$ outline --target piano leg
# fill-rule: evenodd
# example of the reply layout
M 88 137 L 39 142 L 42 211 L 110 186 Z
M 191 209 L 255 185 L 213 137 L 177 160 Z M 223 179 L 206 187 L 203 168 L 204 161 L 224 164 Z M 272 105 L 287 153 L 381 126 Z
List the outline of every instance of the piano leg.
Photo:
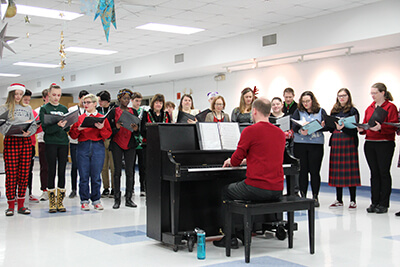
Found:
M 180 196 L 179 198 L 180 192 L 180 182 L 175 182 L 171 181 L 170 184 L 170 195 L 171 215 L 171 232 L 173 236 L 177 235 L 179 230 L 179 212 Z

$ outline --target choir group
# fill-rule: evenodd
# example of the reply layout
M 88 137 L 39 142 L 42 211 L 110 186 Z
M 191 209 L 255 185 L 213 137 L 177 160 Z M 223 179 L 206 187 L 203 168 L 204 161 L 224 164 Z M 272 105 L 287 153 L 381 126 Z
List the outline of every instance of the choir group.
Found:
M 138 160 L 140 188 L 140 196 L 146 197 L 146 123 L 167 123 L 226 122 L 253 123 L 251 115 L 252 105 L 256 97 L 255 92 L 250 88 L 245 88 L 241 93 L 239 106 L 233 109 L 231 116 L 224 112 L 226 104 L 224 97 L 216 92 L 211 92 L 207 95 L 210 107 L 203 111 L 194 108 L 194 102 L 191 94 L 185 94 L 181 97 L 179 107 L 175 111 L 175 103 L 166 100 L 162 94 L 157 94 L 152 98 L 149 107 L 141 106 L 142 94 L 126 89 L 119 90 L 116 103 L 112 103 L 110 92 L 102 91 L 95 95 L 83 90 L 79 93 L 79 104 L 69 109 L 59 103 L 62 93 L 60 86 L 53 84 L 42 92 L 44 105 L 35 110 L 30 109 L 29 103 L 32 93 L 21 84 L 13 84 L 8 87 L 8 96 L 5 104 L 0 107 L 0 114 L 5 114 L 9 117 L 1 122 L 0 131 L 4 136 L 4 149 L 3 154 L 6 177 L 5 184 L 8 207 L 5 212 L 6 216 L 13 216 L 17 201 L 17 213 L 30 215 L 30 211 L 24 204 L 26 191 L 28 187 L 31 202 L 40 202 L 32 193 L 32 171 L 36 140 L 39 148 L 40 178 L 42 194 L 39 200 L 49 200 L 49 213 L 66 212 L 63 202 L 66 195 L 65 171 L 69 152 L 72 160 L 70 198 L 80 195 L 81 210 L 90 210 L 90 202 L 96 210 L 104 210 L 101 201 L 102 196 L 114 198 L 113 210 L 121 206 L 121 172 L 124 167 L 126 176 L 125 195 L 125 207 L 137 207 L 133 200 L 135 181 L 134 177 L 136 159 Z M 392 102 L 392 96 L 383 83 L 377 83 L 371 86 L 370 93 L 373 101 L 365 110 L 363 123 L 359 124 L 360 114 L 353 104 L 350 91 L 344 87 L 338 91 L 336 101 L 329 114 L 320 106 L 313 92 L 305 91 L 301 94 L 298 103 L 294 100 L 295 92 L 291 87 L 283 90 L 283 99 L 275 96 L 271 101 L 272 110 L 270 118 L 279 118 L 288 116 L 305 124 L 292 123 L 291 130 L 285 131 L 286 143 L 295 157 L 300 159 L 300 172 L 296 179 L 295 192 L 302 197 L 306 197 L 310 179 L 312 195 L 317 208 L 320 204 L 318 198 L 321 180 L 320 172 L 324 151 L 324 132 L 330 131 L 329 185 L 336 188 L 336 199 L 329 208 L 343 208 L 343 187 L 348 187 L 350 194 L 349 210 L 356 210 L 356 187 L 361 185 L 360 178 L 358 148 L 359 143 L 358 134 L 365 135 L 364 152 L 370 170 L 371 204 L 366 211 L 370 213 L 386 213 L 389 207 L 392 183 L 390 170 L 395 146 L 395 134 L 400 132 L 396 126 L 387 123 L 399 123 L 400 113 Z M 75 111 L 79 113 L 78 121 L 69 126 L 67 120 L 61 119 L 56 123 L 46 121 L 46 114 L 58 115 L 62 116 Z M 303 126 L 315 120 L 320 121 L 321 129 L 312 132 Z M 386 111 L 384 121 L 374 121 L 374 113 L 378 107 Z M 90 127 L 81 126 L 86 117 L 95 117 L 99 120 Z M 123 123 L 121 118 L 130 114 L 140 119 L 135 123 Z M 28 122 L 28 127 L 19 132 L 10 131 L 12 126 Z M 339 119 L 354 117 L 354 126 L 348 126 Z M 328 118 L 338 118 L 332 123 L 328 123 Z M 111 170 L 111 187 L 109 172 Z

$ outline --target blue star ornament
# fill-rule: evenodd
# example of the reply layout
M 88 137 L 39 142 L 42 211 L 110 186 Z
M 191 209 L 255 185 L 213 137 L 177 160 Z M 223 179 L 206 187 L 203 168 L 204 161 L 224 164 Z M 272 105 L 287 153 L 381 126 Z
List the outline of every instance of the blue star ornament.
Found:
M 109 36 L 110 24 L 112 23 L 113 24 L 115 29 L 117 28 L 116 26 L 115 9 L 114 0 L 99 0 L 99 2 L 95 16 L 94 20 L 96 20 L 100 15 L 102 23 L 104 32 L 106 36 L 107 41 L 108 43 Z
M 0 58 L 2 58 L 3 52 L 4 47 L 11 51 L 15 54 L 17 53 L 6 43 L 9 41 L 17 39 L 18 37 L 5 36 L 8 23 L 7 23 L 1 31 L 0 34 Z

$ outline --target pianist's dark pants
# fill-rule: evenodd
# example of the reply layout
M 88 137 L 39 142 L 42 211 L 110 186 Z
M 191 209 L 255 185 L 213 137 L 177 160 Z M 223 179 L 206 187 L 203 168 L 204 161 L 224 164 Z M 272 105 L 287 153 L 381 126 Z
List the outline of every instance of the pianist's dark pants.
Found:
M 244 200 L 258 202 L 271 202 L 278 201 L 282 195 L 282 191 L 266 190 L 248 185 L 243 181 L 230 184 L 224 187 L 223 192 L 223 200 Z

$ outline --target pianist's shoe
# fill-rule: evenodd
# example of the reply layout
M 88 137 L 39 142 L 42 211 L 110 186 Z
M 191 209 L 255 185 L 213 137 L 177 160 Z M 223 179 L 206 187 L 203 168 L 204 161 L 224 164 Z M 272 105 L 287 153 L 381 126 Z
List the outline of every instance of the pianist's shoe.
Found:
M 224 236 L 223 238 L 217 241 L 213 241 L 213 245 L 217 247 L 221 247 L 225 248 L 226 242 L 226 237 Z M 231 248 L 233 249 L 237 249 L 239 248 L 238 241 L 236 237 L 232 237 L 231 240 Z

